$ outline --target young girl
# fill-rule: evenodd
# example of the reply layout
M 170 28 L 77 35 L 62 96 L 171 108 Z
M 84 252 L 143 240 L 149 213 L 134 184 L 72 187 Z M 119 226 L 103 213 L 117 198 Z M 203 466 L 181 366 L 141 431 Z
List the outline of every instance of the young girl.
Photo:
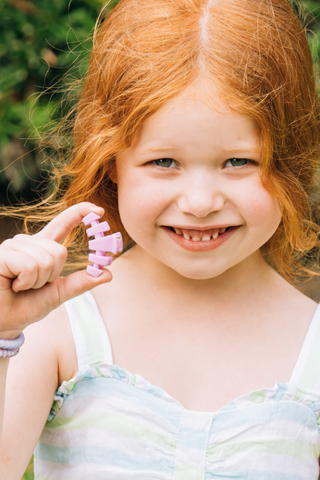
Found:
M 320 147 L 320 117 L 311 57 L 305 33 L 287 0 L 121 0 L 104 22 L 95 40 L 89 71 L 75 121 L 73 154 L 54 174 L 61 186 L 57 201 L 46 208 L 53 219 L 37 235 L 18 235 L 0 246 L 0 338 L 11 341 L 0 345 L 4 354 L 23 330 L 26 340 L 17 357 L 0 359 L 2 404 L 5 398 L 1 453 L 1 480 L 19 480 L 35 448 L 35 479 L 40 480 L 165 480 L 240 479 L 263 480 L 316 480 L 319 474 L 320 438 L 320 308 L 288 282 L 317 272 L 310 259 L 318 247 L 319 228 L 312 220 L 308 200 L 314 186 Z M 106 218 L 114 232 L 121 231 L 126 249 L 98 279 L 82 270 L 60 278 L 67 256 L 66 246 L 76 246 L 79 257 L 88 244 L 82 220 L 90 211 Z

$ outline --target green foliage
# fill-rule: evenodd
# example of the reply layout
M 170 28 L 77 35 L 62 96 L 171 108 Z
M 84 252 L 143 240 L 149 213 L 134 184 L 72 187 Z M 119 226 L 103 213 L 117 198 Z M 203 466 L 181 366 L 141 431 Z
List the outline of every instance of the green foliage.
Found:
M 305 24 L 309 33 L 309 40 L 311 48 L 312 53 L 315 61 L 319 62 L 320 56 L 320 6 L 319 1 L 304 1 L 303 5 L 305 13 Z
M 90 51 L 93 29 L 99 12 L 103 6 L 104 0 L 18 0 L 0 0 L 0 66 L 1 70 L 0 83 L 0 183 L 2 193 L 4 184 L 10 182 L 10 190 L 15 193 L 27 186 L 30 190 L 35 184 L 32 179 L 39 180 L 43 156 L 37 149 L 37 131 L 53 119 L 62 95 L 57 91 L 52 95 L 49 90 L 38 99 L 39 93 L 56 84 L 72 66 L 72 76 L 77 79 L 85 72 L 86 64 L 85 59 Z M 111 1 L 109 8 L 118 2 Z M 23 156 L 22 161 L 16 159 Z

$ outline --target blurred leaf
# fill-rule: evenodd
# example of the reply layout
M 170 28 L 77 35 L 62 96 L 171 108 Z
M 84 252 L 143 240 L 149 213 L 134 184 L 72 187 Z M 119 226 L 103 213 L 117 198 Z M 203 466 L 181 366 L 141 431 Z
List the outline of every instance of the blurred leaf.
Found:
M 85 73 L 88 63 L 88 58 L 92 43 L 91 37 L 98 14 L 103 4 L 103 0 L 31 0 L 0 0 L 0 28 L 1 32 L 0 45 L 0 118 L 1 122 L 0 141 L 0 186 L 10 182 L 9 191 L 16 192 L 23 188 L 30 192 L 34 185 L 24 173 L 22 168 L 17 165 L 16 172 L 17 179 L 13 182 L 8 172 L 2 170 L 8 163 L 8 151 L 14 151 L 12 145 L 16 145 L 16 139 L 20 139 L 20 146 L 26 155 L 37 146 L 37 131 L 43 128 L 50 120 L 53 115 L 53 121 L 60 110 L 59 103 L 63 94 L 57 90 L 54 94 L 54 89 L 45 94 L 43 90 L 56 84 L 72 65 L 72 76 L 76 79 Z M 40 152 L 29 153 L 36 163 Z M 118 0 L 111 3 L 114 7 Z M 37 98 L 42 91 L 41 97 Z M 6 190 L 1 188 L 2 193 Z

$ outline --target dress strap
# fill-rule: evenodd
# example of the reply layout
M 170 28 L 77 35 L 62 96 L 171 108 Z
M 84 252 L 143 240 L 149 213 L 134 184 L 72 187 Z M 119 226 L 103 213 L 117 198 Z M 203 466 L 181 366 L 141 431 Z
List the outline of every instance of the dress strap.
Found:
M 320 393 L 320 304 L 319 304 L 310 325 L 304 342 L 295 366 L 290 382 L 295 383 L 300 388 L 304 390 L 311 390 Z
M 91 292 L 87 292 L 64 303 L 68 314 L 76 349 L 79 371 L 84 370 L 89 363 L 103 362 L 104 363 L 113 364 L 112 350 L 109 338 L 105 324 L 102 318 L 95 300 Z

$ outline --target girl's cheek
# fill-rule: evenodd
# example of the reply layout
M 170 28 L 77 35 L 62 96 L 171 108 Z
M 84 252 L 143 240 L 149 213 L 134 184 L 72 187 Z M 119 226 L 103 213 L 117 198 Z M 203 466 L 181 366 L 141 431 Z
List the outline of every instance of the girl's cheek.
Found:
M 281 211 L 276 197 L 272 195 L 269 191 L 265 189 L 261 182 L 260 178 L 257 178 L 256 181 L 249 182 L 243 185 L 242 192 L 243 205 L 244 211 L 248 212 L 252 218 L 258 219 L 259 217 L 262 221 L 262 218 L 273 220 L 281 219 Z
M 137 214 L 145 213 L 153 209 L 157 209 L 160 205 L 165 203 L 172 193 L 172 188 L 167 189 L 164 185 L 164 182 L 156 181 L 152 178 L 142 175 L 129 175 L 129 174 L 122 178 L 120 184 L 118 184 L 118 191 L 119 205 L 130 210 L 136 209 L 139 205 L 139 210 Z
M 119 210 L 122 221 L 128 233 L 133 236 L 133 232 L 139 231 L 144 232 L 154 223 L 161 212 L 164 204 L 164 198 L 162 193 L 145 184 L 126 182 L 128 185 L 122 185 L 122 188 L 118 189 L 118 194 Z
M 262 195 L 260 199 L 256 200 L 252 205 L 253 205 L 251 212 L 251 222 L 255 227 L 259 229 L 262 227 L 267 233 L 269 230 L 269 236 L 272 236 L 277 229 L 281 221 L 281 212 L 277 201 L 273 197 L 268 194 Z

